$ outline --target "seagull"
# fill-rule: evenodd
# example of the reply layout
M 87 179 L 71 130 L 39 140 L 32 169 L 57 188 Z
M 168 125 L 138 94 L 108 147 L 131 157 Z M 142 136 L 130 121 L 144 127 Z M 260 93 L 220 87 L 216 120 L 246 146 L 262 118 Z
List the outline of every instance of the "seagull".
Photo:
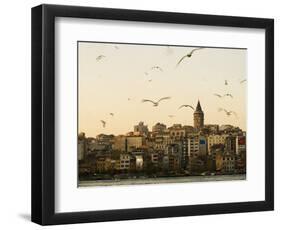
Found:
M 100 120 L 104 128 L 105 128 L 106 124 L 106 123 L 104 120 Z
M 192 50 L 191 51 L 191 52 L 185 55 L 178 61 L 177 66 L 186 58 L 191 58 L 194 52 L 199 50 L 204 48 L 198 47 L 200 48 L 196 48 Z
M 225 97 L 229 96 L 229 97 L 233 98 L 233 95 L 229 93 L 228 93 L 224 95 Z
M 152 82 L 152 79 L 149 79 L 148 82 Z
M 114 113 L 110 113 L 111 116 L 114 116 Z
M 168 114 L 169 118 L 172 118 L 176 116 L 172 115 L 169 115 Z
M 160 101 L 164 100 L 171 99 L 171 97 L 164 97 L 160 99 L 156 102 L 152 101 L 153 100 L 144 99 L 142 100 L 143 104 L 145 102 L 149 102 L 153 103 L 153 106 L 157 107 L 159 105 Z
M 240 85 L 241 84 L 247 81 L 247 79 L 244 79 L 240 81 Z
M 236 116 L 237 118 L 237 116 L 236 112 L 232 111 L 227 111 L 226 109 L 220 108 L 218 109 L 219 113 L 220 111 L 224 111 L 228 117 L 229 116 L 232 115 L 232 114 Z
M 228 81 L 226 79 L 224 84 L 227 85 L 228 85 Z
M 218 96 L 216 97 L 222 98 L 222 95 L 218 94 L 214 94 L 214 96 Z
M 115 45 L 114 48 L 118 50 L 119 48 L 119 46 Z
M 190 105 L 182 105 L 177 109 L 180 109 L 184 107 L 188 107 L 194 110 L 194 109 L 195 108 Z
M 232 115 L 232 114 L 236 116 L 237 118 L 237 116 L 236 112 L 232 111 L 228 111 L 224 109 L 224 111 L 228 117 L 229 116 Z
M 153 66 L 152 65 L 151 70 L 158 70 L 162 72 L 163 72 L 163 69 L 159 66 Z
M 148 73 L 148 72 L 144 72 L 144 73 L 147 77 Z
M 107 56 L 102 55 L 99 55 L 96 59 L 96 61 L 100 61 L 102 59 L 106 57 Z

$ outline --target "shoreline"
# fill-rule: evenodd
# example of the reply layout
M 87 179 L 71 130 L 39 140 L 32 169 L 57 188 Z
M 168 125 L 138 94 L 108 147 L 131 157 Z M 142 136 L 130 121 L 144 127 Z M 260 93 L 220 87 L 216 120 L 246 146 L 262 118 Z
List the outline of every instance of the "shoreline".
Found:
M 227 181 L 246 180 L 246 174 L 237 174 L 235 175 L 224 175 L 202 176 L 198 176 L 174 177 L 153 178 L 137 179 L 129 179 L 107 180 L 100 180 L 96 181 L 92 180 L 84 180 L 78 181 L 78 187 L 88 187 L 105 186 L 126 185 L 135 185 L 156 184 L 177 183 L 191 183 L 206 182 L 223 181 Z

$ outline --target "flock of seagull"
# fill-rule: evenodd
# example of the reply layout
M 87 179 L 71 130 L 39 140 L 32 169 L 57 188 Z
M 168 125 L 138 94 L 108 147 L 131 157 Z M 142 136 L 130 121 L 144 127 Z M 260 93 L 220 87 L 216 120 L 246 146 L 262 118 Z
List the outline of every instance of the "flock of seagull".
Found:
M 190 58 L 196 53 L 200 50 L 204 49 L 206 48 L 200 47 L 193 49 L 189 52 L 180 58 L 176 64 L 176 68 L 186 59 Z M 141 103 L 145 103 L 149 102 L 155 107 L 159 106 L 160 102 L 171 99 L 171 97 L 163 97 L 156 101 L 149 99 L 142 99 Z M 143 73 L 147 76 L 150 75 L 150 71 L 156 71 L 163 72 L 163 68 L 160 68 L 162 67 L 154 65 L 147 71 Z M 235 111 L 227 110 L 223 108 L 218 108 L 218 112 L 222 112 L 223 111 L 228 116 L 234 115 L 237 119 L 237 114 Z M 215 96 L 221 99 L 227 97 L 233 99 L 233 95 L 231 93 L 227 93 L 223 94 L 214 93 L 214 97 Z M 189 109 L 195 110 L 194 107 L 188 104 L 183 104 L 178 107 L 178 109 L 187 108 L 191 108 Z M 96 57 L 97 62 L 101 61 L 106 58 L 106 56 L 102 54 Z M 105 120 L 100 120 L 101 124 L 105 128 L 107 123 Z M 247 79 L 240 80 L 240 84 L 246 83 Z M 229 81 L 225 80 L 223 85 L 229 85 Z M 168 115 L 169 119 L 175 117 L 175 115 Z M 119 46 L 115 45 L 114 48 L 119 51 Z M 113 117 L 115 113 L 109 113 L 109 115 Z M 152 82 L 152 78 L 147 81 Z M 167 48 L 172 49 L 168 45 Z M 132 100 L 128 97 L 128 101 Z
M 224 113 L 228 116 L 234 115 L 237 119 L 238 117 L 236 112 L 231 110 L 227 110 L 223 108 L 218 108 L 218 112 L 223 112 L 221 111 L 226 112 Z M 214 93 L 214 97 L 215 96 L 221 99 L 227 97 L 231 98 L 232 99 L 233 99 L 233 95 L 231 93 L 227 93 L 223 94 Z M 248 80 L 244 79 L 240 81 L 240 84 L 242 84 L 246 82 Z M 226 79 L 224 85 L 227 85 L 225 86 L 229 85 L 229 84 L 227 80 Z

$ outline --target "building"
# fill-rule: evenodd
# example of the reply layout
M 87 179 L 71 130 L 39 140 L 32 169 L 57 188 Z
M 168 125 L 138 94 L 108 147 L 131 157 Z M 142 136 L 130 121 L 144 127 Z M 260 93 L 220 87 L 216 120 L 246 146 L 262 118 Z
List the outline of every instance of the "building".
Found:
M 79 161 L 84 159 L 86 154 L 85 140 L 78 140 L 78 159 Z
M 201 173 L 205 171 L 206 169 L 206 165 L 203 159 L 197 158 L 191 158 L 189 161 L 189 172 L 193 175 L 198 175 L 198 173 Z
M 137 148 L 139 148 L 145 145 L 145 138 L 142 136 L 127 136 L 126 139 L 126 152 L 130 152 Z
M 139 171 L 143 169 L 144 163 L 143 156 L 141 155 L 137 155 L 136 154 L 135 159 L 136 170 Z
M 122 152 L 131 152 L 138 148 L 143 147 L 141 146 L 145 145 L 145 138 L 142 136 L 133 136 L 135 135 L 129 136 L 125 136 L 119 135 L 121 136 L 116 136 L 114 139 L 114 144 L 113 142 L 112 149 L 114 150 L 118 150 Z
M 183 160 L 182 145 L 180 144 L 169 144 L 168 146 L 167 144 L 165 151 L 165 155 L 168 155 L 169 162 L 168 163 L 169 167 L 168 165 L 169 170 L 174 171 L 178 171 L 181 167 L 182 169 L 182 158 Z
M 236 163 L 236 159 L 234 154 L 231 154 L 227 152 L 228 153 L 217 153 L 216 156 L 216 170 L 221 172 L 222 173 L 233 173 L 235 170 Z
M 178 155 L 169 155 L 169 171 L 177 172 L 178 171 L 181 169 L 181 157 Z
M 227 154 L 223 156 L 222 163 L 222 170 L 220 170 L 224 173 L 233 173 L 235 170 L 235 155 L 233 154 Z
M 165 124 L 160 123 L 156 123 L 152 128 L 152 132 L 155 133 L 163 133 L 166 129 L 167 128 Z
M 149 131 L 147 125 L 144 125 L 144 122 L 139 122 L 139 124 L 134 126 L 134 134 L 137 135 L 141 135 L 148 136 Z
M 199 155 L 199 136 L 197 135 L 189 135 L 189 137 L 187 139 L 187 154 L 189 158 L 191 158 L 198 157 Z
M 150 155 L 151 159 L 150 159 L 153 164 L 158 165 L 159 157 L 159 153 L 157 152 L 152 152 Z
M 122 135 L 118 135 L 120 136 L 116 136 L 114 139 L 114 142 L 112 146 L 113 151 L 114 150 L 118 150 L 124 152 L 127 150 L 127 143 L 126 136 Z
M 219 130 L 219 125 L 213 124 L 206 124 L 205 126 L 204 124 L 204 129 L 208 130 L 210 133 L 217 133 Z
M 131 156 L 128 154 L 120 154 L 120 170 L 129 170 L 130 168 L 130 164 Z
M 197 130 L 199 130 L 203 128 L 204 126 L 204 112 L 202 110 L 200 103 L 199 99 L 197 104 L 196 109 L 193 115 L 194 123 L 194 128 Z
M 231 125 L 225 124 L 227 125 L 221 125 L 219 128 L 220 131 L 225 131 L 234 129 L 233 128 L 233 126 Z
M 207 154 L 207 138 L 205 136 L 201 136 L 200 134 L 199 139 L 199 155 L 202 156 L 206 156 Z
M 86 140 L 85 133 L 79 133 L 78 136 L 78 159 L 79 161 L 84 159 L 85 157 L 87 148 L 87 144 Z
M 238 155 L 244 152 L 246 152 L 246 136 L 237 136 L 236 139 L 236 154 Z
M 236 153 L 236 136 L 232 135 L 228 135 L 225 140 L 225 151 L 228 152 L 232 154 Z
M 185 127 L 184 127 L 180 124 L 174 124 L 173 126 L 168 128 L 169 129 L 170 137 L 173 139 L 177 139 L 177 140 L 181 139 L 187 135 L 187 131 Z
M 208 151 L 209 155 L 211 152 L 211 148 L 213 145 L 224 144 L 225 144 L 225 142 L 227 135 L 221 134 L 223 135 L 213 134 L 211 135 L 209 135 L 207 139 L 208 145 Z
M 111 149 L 111 145 L 113 144 L 114 139 L 114 135 L 112 135 L 100 134 L 96 136 L 96 140 L 98 144 L 99 142 L 99 144 L 109 146 Z
M 171 142 L 172 144 L 172 138 L 171 140 L 170 136 L 169 132 L 168 132 L 164 131 L 166 132 L 160 134 L 156 134 L 153 141 L 153 144 L 151 145 L 154 149 L 159 150 L 164 150 L 166 145 L 170 144 Z
M 98 173 L 105 173 L 106 171 L 106 164 L 107 156 L 103 155 L 98 155 L 97 157 L 96 155 L 95 164 L 95 171 Z
M 184 125 L 183 127 L 185 130 L 186 134 L 191 133 L 195 132 L 194 131 L 194 127 L 192 126 Z

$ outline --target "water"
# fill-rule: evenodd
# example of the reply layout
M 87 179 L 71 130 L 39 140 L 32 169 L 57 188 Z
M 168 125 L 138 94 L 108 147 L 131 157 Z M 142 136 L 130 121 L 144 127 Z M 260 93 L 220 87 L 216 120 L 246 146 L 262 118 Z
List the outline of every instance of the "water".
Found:
M 244 180 L 246 180 L 246 175 L 244 174 L 240 174 L 238 175 L 225 175 L 203 176 L 192 176 L 182 177 L 174 178 L 176 177 L 164 178 L 154 178 L 134 179 L 130 179 L 110 180 L 88 181 L 79 181 L 78 187 L 102 186 L 123 185 L 134 185 L 147 184 L 178 183 L 182 183 L 199 182 L 220 181 Z

